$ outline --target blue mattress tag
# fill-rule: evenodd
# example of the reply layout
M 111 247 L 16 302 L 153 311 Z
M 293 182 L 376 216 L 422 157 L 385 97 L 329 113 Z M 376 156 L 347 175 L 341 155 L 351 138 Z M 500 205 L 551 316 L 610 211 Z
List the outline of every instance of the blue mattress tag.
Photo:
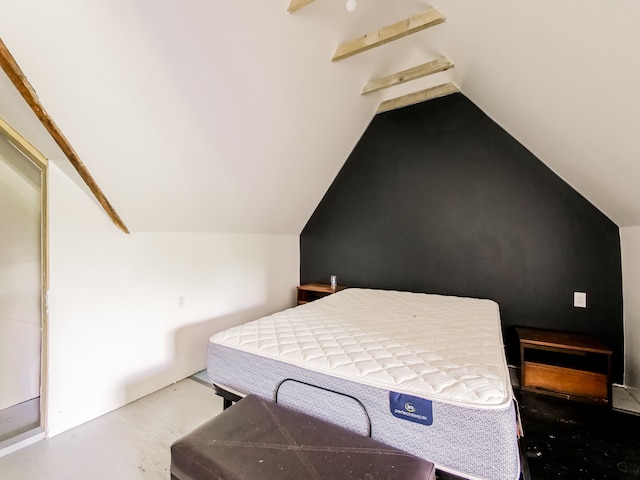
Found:
M 389 391 L 390 407 L 390 411 L 395 417 L 425 425 L 432 425 L 433 421 L 432 401 L 413 396 Z

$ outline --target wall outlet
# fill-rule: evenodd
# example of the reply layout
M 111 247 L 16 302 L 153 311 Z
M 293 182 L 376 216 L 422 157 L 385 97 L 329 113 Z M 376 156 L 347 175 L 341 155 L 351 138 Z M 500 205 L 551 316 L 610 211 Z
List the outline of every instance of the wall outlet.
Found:
M 586 293 L 584 292 L 574 292 L 574 307 L 582 308 L 586 308 L 587 306 Z
M 186 305 L 186 298 L 183 296 L 179 296 L 177 302 L 177 308 L 180 309 L 184 309 Z

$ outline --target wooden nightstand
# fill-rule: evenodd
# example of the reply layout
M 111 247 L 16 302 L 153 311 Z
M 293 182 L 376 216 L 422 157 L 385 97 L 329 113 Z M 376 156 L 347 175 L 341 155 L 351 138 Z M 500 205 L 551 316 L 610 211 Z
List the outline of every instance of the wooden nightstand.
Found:
M 301 305 L 326 296 L 347 288 L 344 286 L 337 286 L 335 290 L 328 284 L 322 284 L 315 283 L 302 285 L 297 287 L 297 305 Z
M 611 394 L 611 360 L 612 350 L 597 339 L 586 335 L 528 328 L 516 328 L 520 344 L 521 368 L 521 386 L 523 390 L 545 393 L 570 399 L 591 401 L 599 403 L 610 404 Z

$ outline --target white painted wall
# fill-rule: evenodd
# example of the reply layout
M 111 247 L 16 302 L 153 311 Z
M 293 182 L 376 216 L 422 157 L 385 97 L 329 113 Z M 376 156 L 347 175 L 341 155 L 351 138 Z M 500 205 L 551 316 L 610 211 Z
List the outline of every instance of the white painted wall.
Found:
M 270 235 L 191 233 L 140 233 L 127 236 L 114 227 L 102 210 L 55 166 L 51 164 L 49 177 L 50 243 L 48 434 L 54 435 L 92 419 L 204 368 L 206 364 L 206 348 L 208 337 L 216 331 L 294 305 L 294 287 L 299 279 L 299 235 Z M 185 308 L 178 309 L 179 296 L 185 297 Z
M 624 307 L 625 362 L 625 384 L 634 397 L 640 401 L 640 226 L 621 228 L 620 233 L 621 239 Z
M 41 305 L 41 276 L 40 243 L 41 208 L 40 171 L 18 152 L 4 137 L 0 137 L 0 410 L 10 407 L 39 396 L 40 385 Z

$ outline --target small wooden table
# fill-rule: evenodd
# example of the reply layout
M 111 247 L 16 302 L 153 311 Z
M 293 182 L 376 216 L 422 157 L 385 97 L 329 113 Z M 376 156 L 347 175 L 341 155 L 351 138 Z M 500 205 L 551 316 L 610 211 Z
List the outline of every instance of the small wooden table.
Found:
M 305 284 L 297 287 L 297 305 L 304 304 L 309 302 L 337 292 L 348 287 L 345 286 L 338 286 L 334 289 L 328 284 L 311 283 L 313 284 Z
M 523 390 L 539 392 L 571 399 L 595 402 L 610 405 L 611 393 L 611 360 L 612 350 L 599 340 L 587 335 L 529 328 L 517 327 L 516 331 L 519 337 L 521 362 L 521 386 Z

